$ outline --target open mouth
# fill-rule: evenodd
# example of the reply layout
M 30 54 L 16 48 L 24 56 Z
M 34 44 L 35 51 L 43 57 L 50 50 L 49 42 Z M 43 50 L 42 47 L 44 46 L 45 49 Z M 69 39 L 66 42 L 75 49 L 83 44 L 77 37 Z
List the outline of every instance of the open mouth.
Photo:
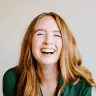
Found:
M 53 54 L 55 52 L 41 52 L 44 54 Z
M 53 49 L 41 49 L 41 52 L 44 54 L 54 54 L 55 52 L 55 50 Z

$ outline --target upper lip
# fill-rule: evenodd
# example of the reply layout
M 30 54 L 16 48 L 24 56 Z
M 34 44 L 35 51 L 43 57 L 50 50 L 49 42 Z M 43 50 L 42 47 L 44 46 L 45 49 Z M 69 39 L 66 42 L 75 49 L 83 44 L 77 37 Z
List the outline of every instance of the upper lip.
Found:
M 46 49 L 51 49 L 55 51 L 56 51 L 56 49 L 49 47 L 44 47 L 39 50 Z

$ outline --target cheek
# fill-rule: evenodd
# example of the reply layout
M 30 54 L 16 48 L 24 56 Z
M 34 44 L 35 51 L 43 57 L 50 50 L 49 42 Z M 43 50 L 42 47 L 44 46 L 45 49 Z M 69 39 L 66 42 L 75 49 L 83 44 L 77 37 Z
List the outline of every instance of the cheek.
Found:
M 32 41 L 32 51 L 34 52 L 36 50 L 38 42 L 37 44 L 37 42 L 36 38 L 33 38 Z
M 38 45 L 36 38 L 33 38 L 32 41 L 32 53 L 35 58 L 37 57 L 37 53 Z
M 43 41 L 43 38 L 39 38 L 35 36 L 34 36 L 32 40 L 32 49 L 34 50 L 40 47 Z
M 61 51 L 62 47 L 62 40 L 60 39 L 61 40 L 56 40 L 56 44 L 57 44 L 59 50 Z
M 34 41 L 39 47 L 44 41 L 44 38 L 46 37 L 42 36 L 35 36 Z

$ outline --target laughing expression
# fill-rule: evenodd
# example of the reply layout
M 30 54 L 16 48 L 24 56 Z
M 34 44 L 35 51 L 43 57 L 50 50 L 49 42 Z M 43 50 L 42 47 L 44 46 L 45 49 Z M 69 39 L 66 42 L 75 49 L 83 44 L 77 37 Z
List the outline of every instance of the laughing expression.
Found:
M 49 16 L 45 16 L 41 18 L 37 21 L 37 22 L 35 26 L 35 33 L 32 39 L 32 53 L 38 63 L 43 64 L 56 64 L 58 62 L 60 55 L 62 47 L 62 41 L 61 34 L 56 22 L 53 17 Z

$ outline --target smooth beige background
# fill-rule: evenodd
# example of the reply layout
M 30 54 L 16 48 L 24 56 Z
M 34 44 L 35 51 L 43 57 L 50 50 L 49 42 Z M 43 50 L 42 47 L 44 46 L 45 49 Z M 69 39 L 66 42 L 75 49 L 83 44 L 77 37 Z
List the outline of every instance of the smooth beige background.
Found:
M 16 65 L 17 65 L 18 61 L 19 55 L 22 39 L 27 28 L 27 27 L 34 17 L 41 13 L 42 12 L 48 12 L 52 11 L 56 12 L 62 16 L 65 20 L 69 27 L 72 31 L 76 39 L 79 51 L 80 51 L 83 61 L 83 65 L 85 65 L 92 73 L 95 80 L 96 80 L 96 38 L 96 0 L 0 0 L 0 96 L 4 96 L 2 94 L 2 78 L 5 71 L 10 68 Z M 93 95 L 91 96 L 96 96 L 96 92 L 95 89 L 93 89 L 92 93 Z

